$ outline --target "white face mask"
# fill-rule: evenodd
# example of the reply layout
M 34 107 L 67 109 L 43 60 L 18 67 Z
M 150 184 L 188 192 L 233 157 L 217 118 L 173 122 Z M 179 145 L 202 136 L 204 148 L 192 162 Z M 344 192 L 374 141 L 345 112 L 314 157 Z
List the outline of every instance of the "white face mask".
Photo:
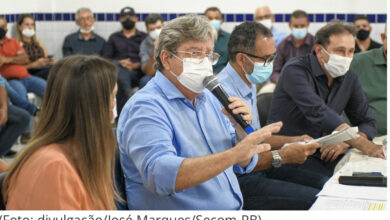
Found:
M 259 21 L 259 23 L 263 24 L 263 25 L 269 29 L 273 28 L 272 27 L 272 20 L 270 19 L 267 19 Z
M 162 30 L 163 29 L 156 29 L 152 31 L 149 33 L 149 36 L 154 40 L 156 40 L 159 36 Z
M 85 34 L 89 34 L 90 33 L 94 30 L 94 26 L 93 26 L 88 30 L 84 29 L 80 27 L 80 32 Z
M 329 54 L 326 50 L 325 48 L 321 48 L 329 55 L 329 59 L 327 63 L 326 64 L 323 60 L 325 68 L 331 76 L 332 78 L 336 78 L 345 75 L 349 69 L 351 63 L 353 58 L 352 58 L 341 56 L 334 54 Z
M 25 28 L 24 30 L 23 28 L 22 34 L 26 37 L 31 37 L 35 35 L 35 30 L 33 29 L 29 29 Z
M 171 70 L 170 73 L 174 75 L 183 86 L 195 93 L 200 93 L 204 90 L 205 86 L 203 85 L 203 81 L 205 77 L 212 75 L 213 75 L 212 66 L 211 61 L 210 63 L 209 58 L 205 57 L 203 59 L 193 58 L 184 58 L 182 59 L 173 54 L 178 59 L 182 60 L 183 64 L 183 72 L 178 76 L 174 73 Z

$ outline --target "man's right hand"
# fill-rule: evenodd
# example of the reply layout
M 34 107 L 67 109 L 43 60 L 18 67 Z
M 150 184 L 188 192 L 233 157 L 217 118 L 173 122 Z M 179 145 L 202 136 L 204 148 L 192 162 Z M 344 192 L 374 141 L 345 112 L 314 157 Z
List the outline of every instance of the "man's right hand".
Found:
M 132 70 L 132 63 L 130 59 L 131 58 L 126 58 L 128 59 L 123 59 L 118 61 L 121 65 L 123 67 L 128 70 Z
M 274 133 L 279 132 L 279 131 L 283 123 L 279 122 L 278 123 L 274 123 L 264 127 L 248 135 L 240 142 L 236 146 L 231 149 L 236 159 L 235 163 L 244 168 L 249 164 L 253 156 L 262 152 L 269 151 L 272 147 L 268 144 L 261 144 L 261 142 L 268 138 Z
M 294 144 L 290 145 L 278 151 L 283 161 L 283 164 L 302 164 L 306 161 L 307 157 L 315 153 L 317 148 L 321 146 L 321 143 L 314 143 L 310 144 Z

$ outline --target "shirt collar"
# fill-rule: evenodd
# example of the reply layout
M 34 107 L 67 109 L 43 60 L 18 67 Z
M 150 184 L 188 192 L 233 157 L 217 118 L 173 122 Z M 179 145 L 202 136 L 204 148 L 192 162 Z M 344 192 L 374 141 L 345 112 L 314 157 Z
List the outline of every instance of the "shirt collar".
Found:
M 249 88 L 242 78 L 240 76 L 232 66 L 228 63 L 225 70 L 227 74 L 238 90 L 238 91 L 242 97 L 246 97 L 251 95 L 254 86 L 256 85 L 252 84 L 252 88 Z
M 81 35 L 80 30 L 78 33 L 78 39 L 80 40 L 84 40 L 85 42 L 85 40 Z M 87 39 L 90 40 L 95 40 L 96 36 L 95 38 L 94 32 L 91 37 L 92 38 Z

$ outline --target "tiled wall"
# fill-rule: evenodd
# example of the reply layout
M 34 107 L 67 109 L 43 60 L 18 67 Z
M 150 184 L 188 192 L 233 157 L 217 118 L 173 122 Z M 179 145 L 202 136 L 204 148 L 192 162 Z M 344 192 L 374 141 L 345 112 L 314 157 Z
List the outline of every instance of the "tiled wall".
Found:
M 359 14 L 347 14 L 321 13 L 316 14 L 309 14 L 309 18 L 310 22 L 327 22 L 335 18 L 349 22 L 352 22 L 354 17 Z M 75 13 L 36 13 L 31 15 L 33 15 L 37 21 L 75 21 Z M 225 22 L 236 22 L 253 21 L 253 14 L 238 14 L 223 14 Z M 119 13 L 96 13 L 95 16 L 98 21 L 119 21 Z M 385 23 L 387 16 L 386 14 L 366 14 L 372 23 Z M 289 22 L 290 18 L 290 14 L 275 14 L 275 22 Z M 181 13 L 165 13 L 161 14 L 165 21 L 171 20 L 177 17 L 185 15 Z M 6 14 L 2 16 L 4 16 L 8 22 L 15 22 L 20 14 Z M 144 19 L 150 14 L 148 13 L 136 14 L 140 21 L 144 21 Z

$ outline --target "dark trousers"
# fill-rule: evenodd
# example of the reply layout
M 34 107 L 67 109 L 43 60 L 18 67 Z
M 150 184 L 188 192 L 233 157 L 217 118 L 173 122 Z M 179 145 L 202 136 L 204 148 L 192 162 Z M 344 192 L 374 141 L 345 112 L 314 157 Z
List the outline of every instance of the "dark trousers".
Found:
M 281 166 L 283 167 L 270 169 L 264 172 L 260 172 L 243 175 L 239 175 L 238 178 L 244 200 L 244 204 L 243 208 L 246 210 L 305 210 L 309 209 L 316 199 L 316 196 L 322 188 L 325 183 L 329 178 L 327 176 L 289 166 Z
M 8 119 L 6 123 L 4 125 L 0 126 L 0 156 L 4 156 L 11 148 L 17 139 L 26 129 L 30 121 L 30 115 L 28 112 L 21 108 L 12 105 L 8 105 Z
M 130 97 L 130 91 L 131 93 L 133 87 L 138 85 L 139 81 L 143 75 L 142 71 L 140 70 L 136 70 L 130 71 L 122 67 L 118 62 L 114 62 L 118 68 L 118 79 L 117 84 L 118 82 L 117 103 L 117 108 L 118 116 L 119 116 L 122 109 Z

